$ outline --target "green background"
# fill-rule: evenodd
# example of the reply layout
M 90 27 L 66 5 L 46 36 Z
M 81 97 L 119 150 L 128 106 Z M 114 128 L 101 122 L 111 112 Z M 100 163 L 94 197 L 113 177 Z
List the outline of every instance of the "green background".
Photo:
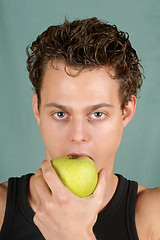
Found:
M 144 67 L 146 78 L 138 102 L 136 114 L 124 131 L 122 143 L 116 157 L 115 166 L 115 172 L 121 173 L 128 178 L 137 180 L 139 183 L 151 187 L 155 187 L 160 185 L 160 109 L 160 79 L 159 75 L 160 63 L 160 0 L 154 0 L 79 0 L 0 0 L 0 181 L 5 181 L 11 176 L 20 176 L 29 172 L 33 172 L 40 167 L 40 163 L 45 157 L 45 151 L 38 127 L 32 113 L 31 102 L 33 90 L 28 77 L 28 73 L 26 69 L 26 59 L 25 48 L 30 43 L 43 31 L 50 25 L 59 24 L 64 21 L 65 16 L 70 20 L 77 18 L 97 17 L 107 21 L 112 24 L 116 24 L 121 30 L 129 32 L 131 41 L 138 54 Z

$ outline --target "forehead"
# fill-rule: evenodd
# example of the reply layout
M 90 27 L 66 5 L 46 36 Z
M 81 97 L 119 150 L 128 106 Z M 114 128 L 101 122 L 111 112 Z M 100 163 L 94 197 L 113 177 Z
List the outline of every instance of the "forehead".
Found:
M 118 84 L 116 80 L 111 77 L 114 75 L 114 72 L 106 67 L 97 68 L 91 69 L 85 69 L 81 71 L 70 67 L 66 67 L 64 63 L 60 62 L 54 62 L 54 69 L 50 62 L 47 67 L 43 79 L 41 91 L 41 100 L 46 102 L 53 99 L 59 101 L 65 101 L 67 102 L 72 101 L 76 101 L 80 100 L 81 102 L 84 98 L 92 103 L 94 100 L 96 104 L 99 100 L 113 101 L 113 99 L 119 100 L 119 95 Z

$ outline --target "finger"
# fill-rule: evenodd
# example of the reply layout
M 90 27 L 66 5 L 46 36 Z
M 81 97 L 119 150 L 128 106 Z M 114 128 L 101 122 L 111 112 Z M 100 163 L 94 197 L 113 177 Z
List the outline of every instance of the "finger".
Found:
M 44 160 L 41 165 L 42 170 L 44 178 L 52 192 L 55 194 L 53 195 L 61 196 L 66 195 L 69 190 L 62 182 L 58 176 L 56 172 L 52 166 L 50 161 Z
M 41 200 L 41 202 L 47 201 L 48 199 L 48 202 L 51 195 L 51 193 L 47 184 L 43 176 L 42 171 L 41 169 L 38 169 L 35 174 L 35 187 L 39 196 L 39 197 Z

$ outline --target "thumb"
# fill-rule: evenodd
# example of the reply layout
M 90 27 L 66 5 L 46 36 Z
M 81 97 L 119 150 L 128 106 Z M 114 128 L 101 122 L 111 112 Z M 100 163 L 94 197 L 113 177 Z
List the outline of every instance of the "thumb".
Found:
M 99 200 L 97 201 L 102 200 L 103 203 L 103 201 L 105 196 L 106 190 L 106 185 L 107 187 L 106 180 L 106 171 L 105 169 L 101 169 L 99 172 L 98 177 L 98 183 L 96 188 L 92 196 L 94 196 L 92 197 L 97 199 Z

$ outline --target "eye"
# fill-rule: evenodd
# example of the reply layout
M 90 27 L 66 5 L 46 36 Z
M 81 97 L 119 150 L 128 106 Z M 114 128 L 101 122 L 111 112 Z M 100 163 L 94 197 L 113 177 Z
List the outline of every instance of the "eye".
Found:
M 90 117 L 91 118 L 96 120 L 99 119 L 105 119 L 105 118 L 107 114 L 102 112 L 95 112 L 91 114 Z
M 54 118 L 59 120 L 60 119 L 65 119 L 69 116 L 64 112 L 55 112 L 53 115 Z

